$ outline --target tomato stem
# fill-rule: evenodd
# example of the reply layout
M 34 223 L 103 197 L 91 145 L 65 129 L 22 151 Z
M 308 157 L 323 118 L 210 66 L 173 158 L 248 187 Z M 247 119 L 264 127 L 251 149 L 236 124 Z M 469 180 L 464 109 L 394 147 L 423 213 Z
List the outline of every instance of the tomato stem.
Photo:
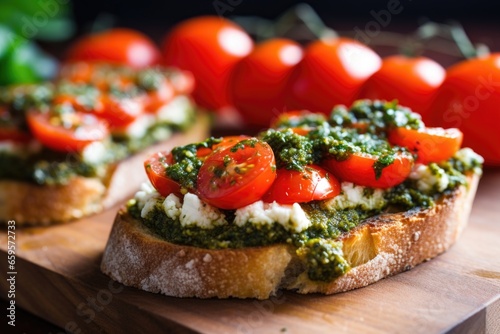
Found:
M 294 39 L 312 39 L 310 35 L 312 34 L 314 39 L 319 38 L 334 38 L 339 36 L 333 29 L 328 27 L 316 12 L 310 5 L 304 3 L 300 3 L 288 9 L 274 21 L 262 18 L 257 16 L 235 17 L 231 18 L 245 29 L 248 33 L 252 35 L 259 41 L 268 39 L 273 37 L 293 35 Z M 307 28 L 307 38 L 304 29 Z

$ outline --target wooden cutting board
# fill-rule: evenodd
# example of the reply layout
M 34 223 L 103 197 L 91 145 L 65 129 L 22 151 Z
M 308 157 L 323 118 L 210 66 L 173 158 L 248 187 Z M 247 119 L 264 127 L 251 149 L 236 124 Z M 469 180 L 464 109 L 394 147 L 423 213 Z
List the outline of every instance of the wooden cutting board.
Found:
M 500 333 L 500 170 L 487 170 L 481 181 L 469 224 L 456 244 L 446 253 L 409 271 L 381 281 L 365 288 L 332 296 L 298 294 L 287 292 L 268 300 L 206 300 L 173 298 L 121 286 L 100 272 L 99 265 L 117 207 L 98 215 L 69 224 L 43 228 L 16 229 L 17 260 L 16 265 L 16 305 L 70 332 L 149 333 L 161 332 L 170 333 L 198 332 L 211 333 L 438 333 L 447 331 L 461 333 Z M 0 235 L 0 296 L 5 299 L 9 288 L 5 276 L 7 272 L 7 234 L 4 226 Z

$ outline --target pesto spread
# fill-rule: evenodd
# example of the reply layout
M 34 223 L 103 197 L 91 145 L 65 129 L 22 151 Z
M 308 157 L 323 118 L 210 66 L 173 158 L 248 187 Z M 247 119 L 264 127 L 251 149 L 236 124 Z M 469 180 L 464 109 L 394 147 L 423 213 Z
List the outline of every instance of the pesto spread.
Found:
M 342 253 L 342 242 L 337 241 L 340 235 L 351 230 L 368 218 L 386 212 L 399 212 L 417 208 L 431 208 L 439 197 L 467 183 L 465 173 L 472 172 L 480 173 L 482 159 L 469 149 L 461 149 L 449 160 L 427 165 L 417 164 L 404 182 L 386 189 L 364 187 L 348 182 L 342 182 L 340 194 L 331 199 L 284 205 L 259 201 L 246 207 L 233 210 L 218 209 L 200 201 L 198 197 L 190 192 L 196 188 L 197 176 L 203 161 L 196 153 L 199 148 L 210 148 L 222 139 L 211 138 L 203 142 L 175 148 L 172 152 L 176 162 L 166 167 L 165 174 L 180 183 L 184 190 L 184 200 L 172 194 L 165 198 L 161 196 L 153 189 L 144 188 L 128 204 L 128 212 L 161 238 L 173 243 L 211 249 L 239 248 L 277 244 L 288 244 L 295 250 L 311 280 L 329 282 L 347 272 L 351 268 Z M 273 150 L 277 168 L 300 171 L 310 164 L 319 164 L 326 159 L 346 160 L 354 153 L 369 154 L 378 157 L 372 168 L 378 177 L 382 170 L 393 163 L 397 154 L 409 154 L 405 148 L 389 145 L 385 131 L 389 128 L 403 126 L 418 129 L 423 126 L 418 115 L 393 103 L 359 101 L 349 111 L 343 107 L 335 108 L 329 118 L 314 114 L 299 118 L 281 119 L 274 128 L 263 132 L 255 139 L 267 142 Z M 299 134 L 293 130 L 298 127 L 306 127 L 308 132 Z M 237 144 L 231 149 L 238 150 Z

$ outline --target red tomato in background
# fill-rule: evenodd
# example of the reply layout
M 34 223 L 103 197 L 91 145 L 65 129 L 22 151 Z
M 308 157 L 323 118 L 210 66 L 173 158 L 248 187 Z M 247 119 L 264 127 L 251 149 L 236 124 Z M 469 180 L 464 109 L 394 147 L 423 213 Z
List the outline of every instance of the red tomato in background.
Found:
M 304 58 L 296 67 L 290 79 L 288 104 L 289 109 L 304 109 L 329 114 L 334 106 L 338 104 L 351 105 L 355 99 L 363 83 L 381 67 L 381 59 L 375 52 L 368 47 L 354 40 L 346 38 L 335 38 L 337 39 L 319 40 L 311 43 L 305 50 Z
M 303 51 L 299 44 L 287 39 L 277 38 L 268 40 L 260 44 L 246 57 L 239 62 L 235 67 L 231 86 L 232 100 L 233 104 L 240 113 L 244 121 L 250 124 L 264 126 L 268 126 L 271 120 L 278 114 L 286 110 L 285 105 L 285 98 L 288 94 L 287 87 L 287 83 L 292 70 L 297 63 L 302 59 Z
M 447 70 L 447 76 L 439 90 L 431 109 L 431 125 L 440 126 L 447 128 L 452 127 L 459 128 L 464 134 L 463 146 L 472 148 L 485 159 L 485 164 L 500 166 L 500 133 L 499 129 L 500 119 L 500 53 L 495 53 L 484 57 L 466 60 L 451 67 Z
M 357 98 L 379 99 L 391 101 L 397 99 L 400 105 L 411 108 L 415 112 L 421 114 L 424 122 L 428 119 L 429 109 L 439 87 L 445 79 L 446 73 L 444 68 L 435 61 L 425 57 L 418 57 L 412 58 L 400 55 L 395 55 L 383 59 L 381 68 L 370 77 L 364 84 Z
M 116 28 L 101 32 L 84 36 L 73 44 L 68 51 L 67 60 L 72 62 L 73 61 L 107 62 L 124 65 L 128 65 L 137 68 L 142 68 L 158 64 L 160 60 L 160 53 L 158 48 L 149 37 L 135 30 L 123 28 Z
M 224 209 L 235 209 L 243 207 L 252 203 L 260 199 L 267 191 L 271 186 L 276 177 L 276 167 L 274 154 L 270 146 L 264 142 L 258 141 L 253 144 L 245 144 L 233 151 L 233 146 L 215 152 L 207 157 L 200 169 L 197 180 L 198 192 L 200 198 L 206 202 L 216 207 Z
M 300 171 L 281 169 L 278 170 L 276 179 L 267 193 L 263 196 L 262 201 L 269 203 L 275 201 L 280 204 L 288 204 L 309 202 L 315 200 L 324 200 L 332 198 L 336 196 L 340 193 L 340 183 L 335 177 L 319 166 L 313 165 L 305 167 L 304 171 Z
M 217 110 L 231 105 L 229 91 L 230 77 L 236 63 L 251 52 L 253 48 L 253 42 L 247 33 L 237 25 L 230 21 L 216 16 L 204 16 L 186 20 L 178 25 L 167 35 L 163 44 L 163 61 L 165 65 L 177 67 L 191 72 L 195 78 L 195 87 L 192 95 L 198 105 L 213 110 Z
M 353 153 L 347 160 L 339 161 L 333 158 L 323 161 L 324 168 L 331 172 L 343 181 L 351 182 L 358 185 L 376 188 L 390 188 L 403 182 L 409 175 L 413 166 L 413 158 L 408 154 L 401 154 L 396 157 L 393 163 L 383 169 L 379 178 L 377 178 L 373 165 L 377 161 L 378 157 L 369 154 L 361 153 Z
M 440 128 L 431 128 L 429 127 L 419 130 L 400 127 L 389 131 L 388 137 L 390 144 L 406 147 L 410 152 L 418 154 L 417 162 L 425 164 L 447 160 L 453 156 L 459 149 L 463 139 L 463 135 L 461 131 L 455 128 L 446 129 Z
M 103 140 L 109 133 L 106 122 L 94 116 L 95 115 L 76 112 L 66 116 L 72 122 L 70 126 L 62 124 L 58 125 L 51 119 L 52 115 L 33 112 L 29 112 L 26 117 L 28 125 L 34 137 L 40 141 L 45 146 L 56 151 L 69 152 L 75 152 L 83 150 L 90 143 Z
M 167 176 L 166 169 L 168 166 L 173 164 L 173 157 L 171 153 L 167 152 L 158 152 L 153 154 L 146 159 L 144 163 L 145 170 L 149 179 L 156 190 L 164 197 L 165 197 L 172 193 L 182 197 L 180 184 L 176 181 Z

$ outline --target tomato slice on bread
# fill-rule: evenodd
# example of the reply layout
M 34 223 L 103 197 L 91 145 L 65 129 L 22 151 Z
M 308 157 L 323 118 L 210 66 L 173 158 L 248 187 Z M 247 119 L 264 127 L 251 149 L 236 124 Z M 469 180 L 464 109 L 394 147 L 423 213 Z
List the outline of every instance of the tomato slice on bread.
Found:
M 166 168 L 174 163 L 172 153 L 164 152 L 157 152 L 149 157 L 144 163 L 145 170 L 150 181 L 154 187 L 161 195 L 165 197 L 172 193 L 179 195 L 181 194 L 181 187 L 179 183 L 169 177 L 166 172 Z
M 45 146 L 56 151 L 69 152 L 75 152 L 83 150 L 84 147 L 93 142 L 102 140 L 110 134 L 106 123 L 93 115 L 79 112 L 74 112 L 64 115 L 54 115 L 49 113 L 29 112 L 27 115 L 27 123 L 33 135 Z
M 340 193 L 340 183 L 335 177 L 324 169 L 316 165 L 310 165 L 305 167 L 303 171 L 280 169 L 277 172 L 277 177 L 273 184 L 267 193 L 263 196 L 262 201 L 269 203 L 275 201 L 280 204 L 288 204 L 309 202 L 315 200 L 324 200 L 332 198 L 336 196 Z
M 425 164 L 447 160 L 453 156 L 460 148 L 463 138 L 463 133 L 459 130 L 455 128 L 445 129 L 437 127 L 428 127 L 421 129 L 413 129 L 404 127 L 400 127 L 389 131 L 388 136 L 389 142 L 394 145 L 405 147 L 413 153 L 417 154 L 417 162 Z
M 246 139 L 250 139 L 251 137 L 245 135 L 242 135 L 238 136 L 228 136 L 222 137 L 221 141 L 218 143 L 209 147 L 203 147 L 198 149 L 197 152 L 197 157 L 201 159 L 204 159 L 213 153 L 219 151 L 223 150 L 229 147 L 233 146 L 241 141 Z
M 409 175 L 412 169 L 413 163 L 413 159 L 410 154 L 402 153 L 396 155 L 393 162 L 382 168 L 376 168 L 376 163 L 380 160 L 378 156 L 365 153 L 353 153 L 347 159 L 339 161 L 334 158 L 327 159 L 323 161 L 323 166 L 343 181 L 351 182 L 358 185 L 376 188 L 389 188 L 397 185 L 403 182 Z
M 199 197 L 206 202 L 216 207 L 224 209 L 235 209 L 243 207 L 252 203 L 260 199 L 267 191 L 271 186 L 276 177 L 276 167 L 274 154 L 270 146 L 266 143 L 253 138 L 240 141 L 234 145 L 215 152 L 207 157 L 200 169 L 197 180 L 197 189 Z

